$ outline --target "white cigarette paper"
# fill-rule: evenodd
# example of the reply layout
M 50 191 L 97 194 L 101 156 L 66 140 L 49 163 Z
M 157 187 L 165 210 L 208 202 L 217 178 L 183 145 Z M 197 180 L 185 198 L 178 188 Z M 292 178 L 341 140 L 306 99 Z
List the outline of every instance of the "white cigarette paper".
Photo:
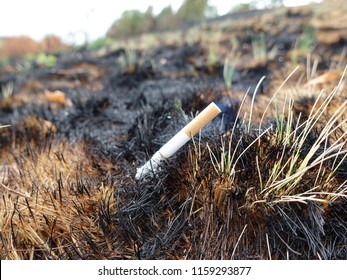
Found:
M 150 160 L 145 163 L 142 167 L 138 168 L 135 178 L 136 180 L 140 180 L 142 178 L 151 171 L 154 172 L 159 168 L 160 162 L 171 157 L 173 155 L 195 135 L 221 112 L 220 108 L 213 102 L 212 102 L 199 114 L 190 122 L 182 129 L 154 154 Z

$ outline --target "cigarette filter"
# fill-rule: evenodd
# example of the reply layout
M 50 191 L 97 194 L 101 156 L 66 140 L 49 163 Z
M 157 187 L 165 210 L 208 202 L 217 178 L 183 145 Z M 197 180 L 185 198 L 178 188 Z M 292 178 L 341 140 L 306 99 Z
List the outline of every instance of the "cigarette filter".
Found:
M 138 168 L 135 178 L 139 180 L 151 171 L 154 172 L 159 168 L 160 162 L 171 157 L 173 155 L 185 144 L 204 127 L 212 120 L 221 112 L 220 108 L 214 103 L 212 101 L 207 107 L 182 129 L 165 144 L 154 154 L 150 160 L 145 163 L 142 167 Z

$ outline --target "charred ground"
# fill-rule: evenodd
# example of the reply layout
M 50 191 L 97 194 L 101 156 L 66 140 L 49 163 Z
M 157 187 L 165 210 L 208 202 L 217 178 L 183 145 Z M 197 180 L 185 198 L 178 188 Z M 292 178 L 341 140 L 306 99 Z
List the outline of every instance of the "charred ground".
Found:
M 32 63 L 29 68 L 19 64 L 1 71 L 0 123 L 11 125 L 0 129 L 0 176 L 1 184 L 0 255 L 2 259 L 284 259 L 347 259 L 347 227 L 345 139 L 346 86 L 340 81 L 346 61 L 347 26 L 326 23 L 334 8 L 318 6 L 275 10 L 190 28 L 178 34 L 159 34 L 157 43 L 149 48 L 136 50 L 119 47 L 96 52 L 84 50 L 73 51 L 59 55 L 55 67 L 48 68 Z M 214 121 L 196 138 L 165 164 L 158 174 L 140 181 L 134 179 L 136 168 L 142 164 L 198 111 L 212 101 L 216 101 L 223 110 L 223 116 Z M 293 117 L 276 118 L 273 106 L 265 110 L 275 92 L 297 65 L 301 66 L 280 91 L 286 93 L 279 97 L 279 106 L 288 106 L 285 96 L 290 95 L 293 100 Z M 324 141 L 318 142 L 320 131 L 329 125 L 334 112 L 340 112 L 333 122 L 337 128 Z M 223 76 L 225 58 L 235 62 L 229 87 Z M 250 105 L 254 91 L 263 76 L 267 79 L 259 86 L 254 105 Z M 322 107 L 313 106 L 323 88 L 327 99 L 321 98 Z M 297 175 L 317 143 L 304 174 Z M 339 84 L 338 91 L 330 100 L 329 93 Z M 297 127 L 306 122 L 310 128 Z

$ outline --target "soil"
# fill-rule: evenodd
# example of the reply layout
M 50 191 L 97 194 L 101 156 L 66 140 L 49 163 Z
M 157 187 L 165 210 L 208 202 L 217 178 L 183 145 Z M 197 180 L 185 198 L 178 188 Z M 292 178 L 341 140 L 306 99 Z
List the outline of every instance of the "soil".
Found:
M 288 83 L 288 87 L 304 86 L 309 79 L 306 75 L 307 66 L 317 60 L 317 69 L 311 81 L 316 89 L 333 87 L 339 80 L 346 61 L 347 26 L 327 25 L 325 12 L 319 14 L 320 5 L 297 8 L 289 8 L 246 14 L 210 23 L 201 27 L 201 33 L 212 34 L 218 29 L 222 32 L 214 43 L 219 60 L 211 66 L 208 61 L 208 49 L 204 38 L 192 43 L 183 38 L 181 43 L 163 43 L 146 50 L 136 50 L 136 62 L 132 65 L 127 49 L 122 48 L 99 51 L 79 50 L 60 54 L 54 67 L 46 68 L 34 63 L 26 68 L 17 63 L 12 68 L 2 69 L 0 76 L 0 89 L 13 84 L 13 93 L 9 96 L 0 96 L 0 125 L 11 125 L 0 130 L 0 179 L 3 185 L 14 186 L 19 174 L 23 177 L 25 159 L 29 158 L 34 163 L 41 151 L 49 158 L 50 150 L 60 146 L 54 156 L 67 163 L 76 154 L 81 156 L 79 165 L 69 166 L 78 173 L 69 187 L 81 185 L 88 192 L 105 185 L 110 187 L 117 202 L 113 213 L 107 212 L 99 214 L 98 224 L 105 228 L 103 232 L 112 248 L 105 249 L 95 236 L 84 237 L 86 250 L 82 253 L 77 250 L 66 251 L 55 258 L 145 258 L 219 258 L 217 249 L 204 245 L 208 240 L 195 241 L 192 232 L 197 231 L 198 223 L 189 224 L 187 218 L 192 210 L 184 207 L 183 199 L 178 198 L 183 185 L 189 184 L 184 178 L 187 167 L 187 147 L 182 150 L 158 175 L 159 179 L 153 178 L 143 181 L 135 181 L 136 168 L 140 166 L 184 125 L 191 116 L 213 101 L 221 107 L 224 116 L 213 121 L 204 131 L 207 138 L 216 129 L 219 134 L 228 131 L 235 119 L 243 95 L 248 92 L 249 102 L 261 77 L 267 77 L 258 89 L 256 102 L 259 112 L 263 111 L 262 100 L 267 100 L 297 65 L 302 66 Z M 310 244 L 307 255 L 293 254 L 293 258 L 314 258 L 318 255 L 328 258 L 347 258 L 345 238 L 338 235 L 336 242 L 342 246 L 331 255 Z M 223 77 L 223 59 L 232 48 L 241 54 L 235 68 L 231 89 L 226 87 Z M 259 61 L 253 54 L 252 40 L 258 33 L 265 36 L 267 53 L 276 49 L 273 56 Z M 236 258 L 255 259 L 268 257 L 261 249 L 247 247 L 248 251 L 235 253 Z M 280 241 L 274 232 L 285 232 L 290 226 L 274 222 L 269 228 L 276 229 L 268 234 L 275 248 Z M 308 49 L 298 48 L 299 39 L 313 34 L 315 40 Z M 283 245 L 273 251 L 273 256 L 280 259 L 286 257 L 287 248 Z M 54 170 L 47 158 L 42 170 Z M 290 219 L 295 220 L 302 210 L 299 205 Z M 341 223 L 336 211 L 330 212 L 331 217 Z M 202 247 L 190 253 L 189 244 Z M 35 253 L 34 258 L 47 258 L 44 253 Z M 328 73 L 328 77 L 313 81 L 323 73 Z M 346 207 L 340 205 L 342 215 L 346 217 Z M 303 245 L 298 241 L 289 245 L 294 247 Z M 237 38 L 238 46 L 233 45 L 231 38 Z M 249 242 L 255 242 L 259 236 L 254 235 Z M 229 205 L 232 213 L 238 205 Z M 221 199 L 217 204 L 220 208 L 225 203 Z M 277 211 L 289 212 L 286 206 Z M 117 233 L 112 233 L 112 227 L 117 227 Z M 188 29 L 181 34 L 190 35 Z M 320 210 L 313 207 L 312 214 Z M 229 244 L 219 244 L 221 249 Z M 229 214 L 237 219 L 236 214 Z M 222 221 L 225 217 L 217 217 Z M 250 220 L 249 224 L 256 225 Z

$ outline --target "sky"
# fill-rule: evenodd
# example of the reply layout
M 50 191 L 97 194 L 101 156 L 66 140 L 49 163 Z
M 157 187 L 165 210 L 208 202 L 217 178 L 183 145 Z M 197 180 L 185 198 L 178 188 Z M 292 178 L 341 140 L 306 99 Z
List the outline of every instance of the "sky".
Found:
M 155 1 L 151 0 L 124 0 L 120 1 L 104 0 L 85 0 L 81 1 L 73 0 L 61 0 L 57 1 L 37 0 L 2 0 L 0 3 L 0 37 L 11 36 L 27 35 L 36 40 L 39 40 L 49 34 L 54 34 L 59 36 L 66 42 L 79 44 L 96 39 L 103 36 L 115 20 L 120 17 L 125 10 L 139 9 L 138 10 L 144 11 L 152 4 L 155 14 L 159 13 L 166 6 L 171 5 L 175 11 L 179 8 L 183 0 L 172 1 L 168 0 Z M 216 6 L 219 14 L 225 14 L 236 4 L 248 1 L 230 0 L 209 0 L 209 4 Z M 294 6 L 304 4 L 313 1 L 307 0 L 284 0 L 285 4 Z

